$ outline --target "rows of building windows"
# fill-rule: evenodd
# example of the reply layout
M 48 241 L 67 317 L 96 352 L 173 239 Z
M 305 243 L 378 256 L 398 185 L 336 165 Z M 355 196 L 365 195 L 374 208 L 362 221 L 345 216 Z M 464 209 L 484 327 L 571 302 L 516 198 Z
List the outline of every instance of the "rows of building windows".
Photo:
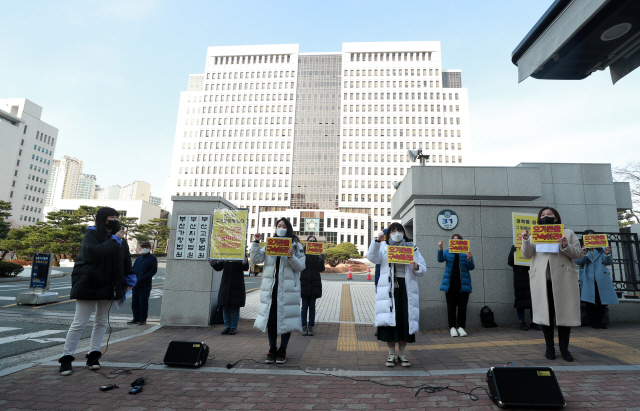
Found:
M 406 93 L 398 92 L 379 92 L 381 93 L 373 92 L 363 93 L 345 92 L 343 94 L 343 101 L 352 100 L 440 100 L 440 92 L 404 92 Z M 446 100 L 445 93 L 442 92 L 443 100 Z M 381 111 L 385 111 L 384 110 L 381 105 Z
M 372 144 L 374 149 L 384 149 L 384 141 L 369 141 L 360 143 L 359 141 L 348 141 L 348 150 L 354 150 L 354 142 L 355 144 L 355 150 L 359 150 L 372 149 Z M 393 142 L 388 141 L 386 147 L 387 150 L 396 149 L 402 150 L 407 149 L 423 149 L 423 142 L 407 142 L 406 145 L 402 142 L 393 141 Z M 343 150 L 347 150 L 347 141 L 343 139 Z M 380 160 L 384 162 L 385 154 L 381 154 Z M 442 142 L 438 142 L 438 149 L 442 149 Z M 390 154 L 386 154 L 387 162 L 390 162 Z M 426 141 L 425 148 L 429 150 L 429 142 Z M 432 142 L 432 149 L 436 149 L 435 142 Z M 378 161 L 378 155 L 375 154 L 374 161 Z M 459 151 L 461 148 L 461 143 L 457 143 Z M 364 162 L 365 154 L 360 154 Z M 371 161 L 371 155 L 368 154 L 368 161 Z M 448 143 L 445 143 L 445 149 L 448 149 Z M 358 157 L 357 153 L 355 156 L 357 162 Z M 452 147 L 456 144 L 452 142 L 451 145 Z M 397 161 L 395 156 L 393 161 Z M 403 161 L 401 156 L 399 161 Z M 453 133 L 451 135 L 453 138 Z M 344 160 L 344 153 L 343 158 Z
M 36 140 L 42 141 L 44 143 L 48 144 L 52 146 L 55 145 L 55 138 L 54 138 L 39 131 L 37 131 L 36 134 Z
M 215 192 L 212 191 L 208 192 L 199 192 L 199 196 L 219 196 L 231 201 L 248 201 L 252 200 L 257 201 L 289 201 L 289 193 L 263 192 Z M 189 196 L 198 196 L 198 192 L 177 192 L 176 195 Z M 253 211 L 255 214 L 255 205 Z M 243 209 L 247 207 L 239 207 Z
M 194 179 L 186 180 L 182 180 L 184 185 L 210 187 L 208 186 L 217 187 L 280 187 L 289 188 L 289 180 L 283 179 L 197 179 L 193 180 Z M 181 185 L 179 180 L 178 185 L 179 187 Z
M 350 53 L 350 61 L 378 61 L 382 62 L 397 61 L 431 61 L 432 52 L 377 52 L 373 53 Z
M 259 55 L 237 56 L 211 56 L 210 58 L 212 63 L 216 65 L 248 64 L 254 64 L 291 63 L 291 55 L 287 54 L 288 55 Z
M 423 124 L 423 117 L 386 117 L 386 123 L 385 122 L 385 117 L 379 117 L 376 116 L 372 117 L 343 117 L 343 124 L 378 124 L 378 120 L 380 120 L 380 124 L 418 124 L 419 125 Z M 444 120 L 443 125 L 454 125 L 454 117 L 446 118 L 448 117 L 431 117 L 431 121 L 429 124 L 429 117 L 424 117 L 424 125 L 431 124 L 433 125 L 438 124 L 442 124 L 441 121 Z M 455 125 L 460 125 L 460 117 L 455 117 Z M 382 136 L 385 130 L 381 130 Z
M 285 70 L 285 71 L 242 72 L 237 71 L 231 72 L 215 72 L 207 73 L 206 79 L 209 80 L 221 79 L 223 80 L 227 79 L 231 80 L 255 78 L 295 78 L 295 71 L 289 71 Z
M 251 106 L 230 106 L 226 105 L 224 106 L 203 106 L 201 112 L 200 107 L 187 107 L 186 114 L 199 114 L 214 113 L 212 114 L 221 113 L 255 113 L 293 112 L 293 105 Z
M 424 112 L 441 112 L 441 104 L 431 104 L 430 106 L 426 104 L 422 105 L 410 104 L 401 105 L 392 104 L 394 105 L 387 104 L 386 108 L 386 112 L 422 112 L 424 107 Z M 382 103 L 379 110 L 377 105 L 350 105 L 345 104 L 343 107 L 343 112 L 385 112 L 385 107 Z M 442 112 L 447 112 L 447 106 L 445 103 L 442 107 Z M 454 105 L 449 105 L 449 112 L 454 112 Z M 459 112 L 459 105 L 455 105 L 455 112 Z

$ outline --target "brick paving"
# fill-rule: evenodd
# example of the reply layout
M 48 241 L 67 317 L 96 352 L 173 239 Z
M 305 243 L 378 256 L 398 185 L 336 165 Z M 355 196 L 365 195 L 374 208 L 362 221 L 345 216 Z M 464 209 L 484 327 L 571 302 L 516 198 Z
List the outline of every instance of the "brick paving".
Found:
M 51 367 L 34 367 L 0 379 L 0 408 L 7 411 L 28 410 L 88 410 L 92 411 L 111 410 L 218 410 L 222 409 L 279 410 L 372 410 L 421 410 L 435 408 L 442 410 L 498 410 L 481 389 L 474 390 L 478 401 L 472 401 L 469 396 L 447 390 L 430 394 L 423 391 L 415 396 L 416 389 L 402 387 L 415 387 L 427 384 L 440 387 L 446 386 L 466 392 L 478 387 L 487 387 L 483 374 L 459 375 L 440 377 L 384 377 L 372 378 L 380 384 L 373 383 L 364 378 L 351 379 L 308 375 L 302 376 L 258 375 L 245 374 L 229 375 L 218 373 L 147 370 L 134 370 L 128 375 L 122 375 L 110 380 L 83 367 L 67 378 L 58 376 Z M 640 374 L 633 372 L 556 372 L 568 410 L 600 409 L 640 410 Z M 139 377 L 148 377 L 148 382 L 137 396 L 128 395 L 129 383 Z M 115 382 L 120 388 L 104 392 L 99 391 L 98 386 Z

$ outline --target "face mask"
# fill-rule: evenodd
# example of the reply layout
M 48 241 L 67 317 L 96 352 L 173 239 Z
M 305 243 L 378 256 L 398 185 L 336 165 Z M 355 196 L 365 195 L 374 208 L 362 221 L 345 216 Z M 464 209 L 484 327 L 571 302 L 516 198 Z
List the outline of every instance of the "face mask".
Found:
M 285 228 L 277 228 L 276 231 L 276 233 L 278 237 L 282 237 L 286 236 L 287 232 L 287 229 Z
M 547 217 L 543 217 L 540 219 L 540 223 L 544 225 L 553 224 L 555 224 L 555 218 L 553 217 L 545 216 Z
M 391 240 L 395 242 L 401 242 L 404 237 L 404 235 L 405 234 L 396 232 L 396 233 L 391 234 Z
M 121 230 L 121 225 L 119 221 L 115 220 L 109 220 L 106 225 L 107 228 L 110 229 L 113 234 L 114 234 Z
M 146 248 L 144 248 L 141 250 L 142 254 L 148 254 L 150 251 L 150 249 Z

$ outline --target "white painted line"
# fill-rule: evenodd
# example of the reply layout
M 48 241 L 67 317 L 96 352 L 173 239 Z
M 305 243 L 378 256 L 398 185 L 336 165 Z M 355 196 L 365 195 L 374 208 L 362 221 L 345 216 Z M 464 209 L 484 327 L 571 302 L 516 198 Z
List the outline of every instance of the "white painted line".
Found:
M 62 333 L 66 332 L 66 330 L 45 330 L 37 332 L 24 334 L 22 334 L 9 337 L 0 338 L 0 345 L 14 342 L 19 341 L 28 340 L 32 338 L 36 338 L 45 336 L 53 334 Z
M 3 301 L 15 301 L 16 297 L 14 296 L 8 296 L 10 297 L 4 296 L 0 296 L 0 300 Z
M 0 332 L 4 332 L 8 331 L 17 330 L 21 328 L 9 327 L 0 327 Z

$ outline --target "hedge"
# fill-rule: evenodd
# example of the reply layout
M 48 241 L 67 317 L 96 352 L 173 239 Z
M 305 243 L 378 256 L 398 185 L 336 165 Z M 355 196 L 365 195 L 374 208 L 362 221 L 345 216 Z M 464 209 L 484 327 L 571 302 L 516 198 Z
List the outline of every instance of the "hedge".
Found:
M 22 265 L 8 262 L 4 261 L 0 261 L 0 277 L 4 276 L 6 277 L 7 276 L 11 277 L 12 276 L 16 276 L 21 273 L 24 269 Z

